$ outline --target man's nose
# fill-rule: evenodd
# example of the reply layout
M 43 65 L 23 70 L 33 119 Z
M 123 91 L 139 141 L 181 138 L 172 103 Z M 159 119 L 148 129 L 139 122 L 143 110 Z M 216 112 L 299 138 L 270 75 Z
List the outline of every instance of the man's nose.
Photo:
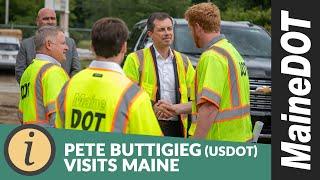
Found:
M 48 22 L 51 26 L 52 25 L 54 24 L 56 20 L 52 18 L 49 18 Z
M 172 30 L 166 29 L 165 31 L 165 35 L 169 35 L 172 34 Z
M 169 34 L 169 30 L 167 29 L 165 29 L 165 34 Z

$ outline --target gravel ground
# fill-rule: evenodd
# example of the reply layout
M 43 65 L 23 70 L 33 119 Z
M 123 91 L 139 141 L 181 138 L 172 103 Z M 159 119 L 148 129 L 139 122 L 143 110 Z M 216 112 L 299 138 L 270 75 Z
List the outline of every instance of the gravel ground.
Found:
M 6 70 L 0 69 L 0 124 L 19 124 L 18 118 L 17 115 L 18 110 L 19 94 L 19 88 L 18 84 L 15 79 L 14 72 L 14 70 Z

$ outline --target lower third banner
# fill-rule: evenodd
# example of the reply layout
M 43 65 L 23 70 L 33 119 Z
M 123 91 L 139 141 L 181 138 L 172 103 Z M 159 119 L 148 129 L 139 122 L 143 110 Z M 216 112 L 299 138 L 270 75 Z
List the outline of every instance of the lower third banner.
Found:
M 33 125 L 26 125 L 24 126 L 0 126 L 1 143 L 4 146 L 1 149 L 3 156 L 0 160 L 0 169 L 1 177 L 5 179 L 51 179 L 55 179 L 59 178 L 64 179 L 71 177 L 79 180 L 91 178 L 94 179 L 137 179 L 141 180 L 146 179 L 193 179 L 206 177 L 211 179 L 222 178 L 226 180 L 237 179 L 244 179 L 248 180 L 252 179 L 267 180 L 271 179 L 271 145 L 248 143 L 214 142 L 206 141 L 188 140 L 177 138 L 124 135 L 108 133 L 99 133 L 79 131 L 69 131 L 53 129 L 46 129 Z

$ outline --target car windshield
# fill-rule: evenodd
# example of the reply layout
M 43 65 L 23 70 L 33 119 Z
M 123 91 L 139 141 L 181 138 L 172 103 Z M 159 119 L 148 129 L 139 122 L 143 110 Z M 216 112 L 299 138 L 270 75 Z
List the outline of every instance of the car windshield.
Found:
M 143 30 L 146 25 L 146 23 L 143 23 L 135 25 L 130 33 L 130 36 L 128 42 L 128 49 L 132 51 L 134 51 L 135 45 L 137 41 L 138 41 L 141 34 Z
M 241 55 L 245 56 L 266 57 L 271 57 L 271 38 L 268 33 L 261 29 L 237 27 L 223 26 L 222 27 L 221 33 L 225 35 L 228 40 L 234 45 Z M 191 33 L 186 25 L 176 25 L 175 29 L 176 37 L 180 37 L 175 40 L 175 46 L 178 51 L 183 52 L 187 54 L 201 54 L 201 49 L 195 47 Z
M 16 44 L 1 43 L 0 44 L 0 50 L 11 51 L 15 51 L 19 50 L 19 46 Z

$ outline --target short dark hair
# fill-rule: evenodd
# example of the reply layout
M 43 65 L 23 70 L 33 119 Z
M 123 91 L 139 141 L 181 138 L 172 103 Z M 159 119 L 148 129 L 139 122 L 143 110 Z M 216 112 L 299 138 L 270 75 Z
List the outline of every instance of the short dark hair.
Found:
M 101 56 L 107 58 L 115 56 L 119 54 L 122 46 L 127 41 L 129 32 L 125 22 L 118 18 L 102 18 L 95 22 L 92 29 L 91 36 L 92 42 L 92 46 L 94 50 L 96 55 Z
M 149 17 L 147 21 L 147 30 L 149 31 L 153 31 L 155 24 L 154 26 L 154 22 L 157 18 L 157 20 L 164 20 L 168 18 L 171 20 L 171 21 L 173 25 L 173 20 L 171 16 L 167 13 L 163 12 L 154 12 L 156 13 L 152 13 Z

